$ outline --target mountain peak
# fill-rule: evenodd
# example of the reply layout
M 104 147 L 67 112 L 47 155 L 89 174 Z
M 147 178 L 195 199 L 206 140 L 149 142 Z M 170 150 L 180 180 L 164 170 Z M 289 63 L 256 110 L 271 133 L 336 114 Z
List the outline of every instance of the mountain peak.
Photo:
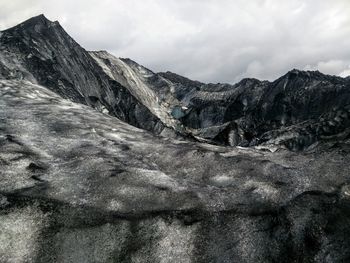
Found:
M 27 20 L 20 24 L 34 25 L 32 24 L 46 25 L 54 23 L 55 22 L 53 22 L 46 18 L 44 14 L 39 14 L 41 15 L 35 16 Z
M 47 28 L 52 26 L 59 25 L 58 21 L 53 22 L 50 20 L 46 18 L 44 14 L 40 14 L 40 15 L 35 16 L 11 28 L 10 28 L 6 30 L 10 30 L 22 28 L 34 28 L 39 26 L 40 28 L 45 27 Z
M 312 74 L 312 73 L 316 73 L 316 70 L 315 72 L 313 71 L 308 71 L 300 70 L 295 68 L 287 72 L 286 76 L 297 75 L 304 76 L 308 76 Z
M 31 21 L 29 20 L 36 21 L 50 21 L 50 20 L 46 18 L 44 14 L 40 14 L 38 15 L 33 17 L 28 19 L 28 20 L 25 21 Z
M 289 71 L 289 73 L 293 73 L 297 74 L 302 72 L 304 71 L 294 68 L 293 69 Z
M 292 78 L 296 77 L 301 78 L 316 78 L 314 79 L 326 78 L 326 75 L 316 70 L 317 71 L 302 70 L 296 69 L 292 69 L 283 76 L 280 78 Z

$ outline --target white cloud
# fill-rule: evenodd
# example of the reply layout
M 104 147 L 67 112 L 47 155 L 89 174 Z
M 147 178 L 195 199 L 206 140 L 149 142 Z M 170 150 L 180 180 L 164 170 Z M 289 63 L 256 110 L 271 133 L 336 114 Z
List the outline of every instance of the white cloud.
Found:
M 350 64 L 348 68 L 349 69 L 346 69 L 339 74 L 339 76 L 343 77 L 347 77 L 350 76 Z
M 306 65 L 303 70 L 318 70 L 324 73 L 332 75 L 344 76 L 344 74 L 350 70 L 350 60 L 345 61 L 341 60 L 331 60 L 327 61 L 321 61 L 319 62 L 315 65 Z
M 97 1 L 89 0 L 63 0 L 59 1 L 49 0 L 13 0 L 0 2 L 0 28 L 4 29 L 14 25 L 32 16 L 43 13 L 51 20 L 58 20 L 75 39 L 87 49 L 105 49 L 118 56 L 131 58 L 155 71 L 169 70 L 196 79 L 213 82 L 234 82 L 243 77 L 255 77 L 263 79 L 273 79 L 293 68 L 314 68 L 329 74 L 341 74 L 348 69 L 350 54 L 348 50 L 350 43 L 350 2 L 346 0 L 321 1 L 317 0 L 250 0 L 223 0 L 219 1 L 211 0 L 101 0 Z

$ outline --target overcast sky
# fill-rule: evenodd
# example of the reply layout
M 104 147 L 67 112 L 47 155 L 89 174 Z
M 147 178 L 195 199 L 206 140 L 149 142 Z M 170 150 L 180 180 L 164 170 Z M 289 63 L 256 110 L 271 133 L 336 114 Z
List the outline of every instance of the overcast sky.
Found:
M 51 20 L 58 20 L 70 35 L 85 48 L 89 50 L 106 50 L 119 57 L 128 57 L 157 72 L 169 70 L 191 78 L 207 82 L 236 82 L 245 77 L 273 80 L 293 68 L 313 70 L 317 69 L 324 73 L 345 76 L 350 75 L 350 0 L 344 0 L 141 0 L 0 0 L 0 30 L 13 26 L 32 16 L 42 13 Z

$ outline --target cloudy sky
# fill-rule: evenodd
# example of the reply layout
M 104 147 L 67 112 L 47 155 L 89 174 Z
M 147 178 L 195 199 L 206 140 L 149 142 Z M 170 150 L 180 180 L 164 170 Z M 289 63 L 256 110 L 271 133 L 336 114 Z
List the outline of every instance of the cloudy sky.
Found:
M 197 80 L 208 82 L 236 82 L 245 77 L 251 77 L 272 80 L 294 68 L 320 71 L 329 74 L 345 76 L 350 75 L 350 0 L 194 0 L 50 0 L 1 0 L 0 5 L 0 30 L 13 26 L 32 16 L 43 13 L 51 20 L 58 20 L 70 35 L 88 50 L 107 50 L 119 57 L 128 57 L 155 71 L 172 71 Z

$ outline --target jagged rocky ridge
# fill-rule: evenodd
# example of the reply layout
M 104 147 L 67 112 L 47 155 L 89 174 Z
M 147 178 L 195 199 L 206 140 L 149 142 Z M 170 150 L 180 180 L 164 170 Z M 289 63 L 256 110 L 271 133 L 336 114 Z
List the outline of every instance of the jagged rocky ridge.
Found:
M 38 16 L 0 34 L 0 262 L 346 262 L 350 260 L 349 225 L 350 203 L 349 154 L 350 150 L 349 121 L 349 79 L 324 75 L 318 72 L 292 71 L 274 82 L 246 79 L 234 85 L 199 83 L 170 72 L 155 73 L 128 59 L 118 59 L 105 52 L 87 52 L 72 40 L 57 23 Z M 251 147 L 223 147 L 228 144 Z M 149 131 L 163 135 L 156 136 Z
M 170 72 L 155 73 L 131 60 L 117 58 L 105 51 L 95 52 L 87 52 L 74 41 L 57 22 L 51 22 L 42 15 L 33 18 L 13 28 L 3 31 L 0 40 L 0 76 L 5 78 L 26 79 L 32 82 L 44 85 L 64 97 L 80 103 L 86 104 L 138 127 L 166 136 L 182 135 L 184 137 L 221 145 L 241 146 L 274 145 L 287 147 L 292 150 L 302 150 L 323 139 L 345 132 L 350 126 L 349 79 L 325 75 L 319 72 L 293 70 L 273 82 L 245 79 L 235 85 L 223 84 L 206 84 L 190 80 Z
M 273 82 L 245 79 L 235 85 L 223 84 L 205 84 L 187 79 L 170 72 L 156 74 L 128 59 L 119 59 L 105 52 L 91 52 L 92 56 L 96 59 L 106 73 L 129 88 L 141 101 L 146 98 L 152 102 L 143 102 L 153 113 L 169 126 L 180 132 L 192 135 L 200 140 L 208 142 L 234 146 L 238 145 L 243 146 L 271 145 L 284 146 L 292 150 L 302 150 L 319 141 L 343 133 L 347 133 L 350 126 L 350 83 L 348 79 L 332 76 L 328 76 L 318 72 L 292 70 L 282 77 Z M 127 76 L 128 84 L 123 80 Z M 160 116 L 163 111 L 164 117 Z M 173 119 L 168 118 L 171 114 Z

